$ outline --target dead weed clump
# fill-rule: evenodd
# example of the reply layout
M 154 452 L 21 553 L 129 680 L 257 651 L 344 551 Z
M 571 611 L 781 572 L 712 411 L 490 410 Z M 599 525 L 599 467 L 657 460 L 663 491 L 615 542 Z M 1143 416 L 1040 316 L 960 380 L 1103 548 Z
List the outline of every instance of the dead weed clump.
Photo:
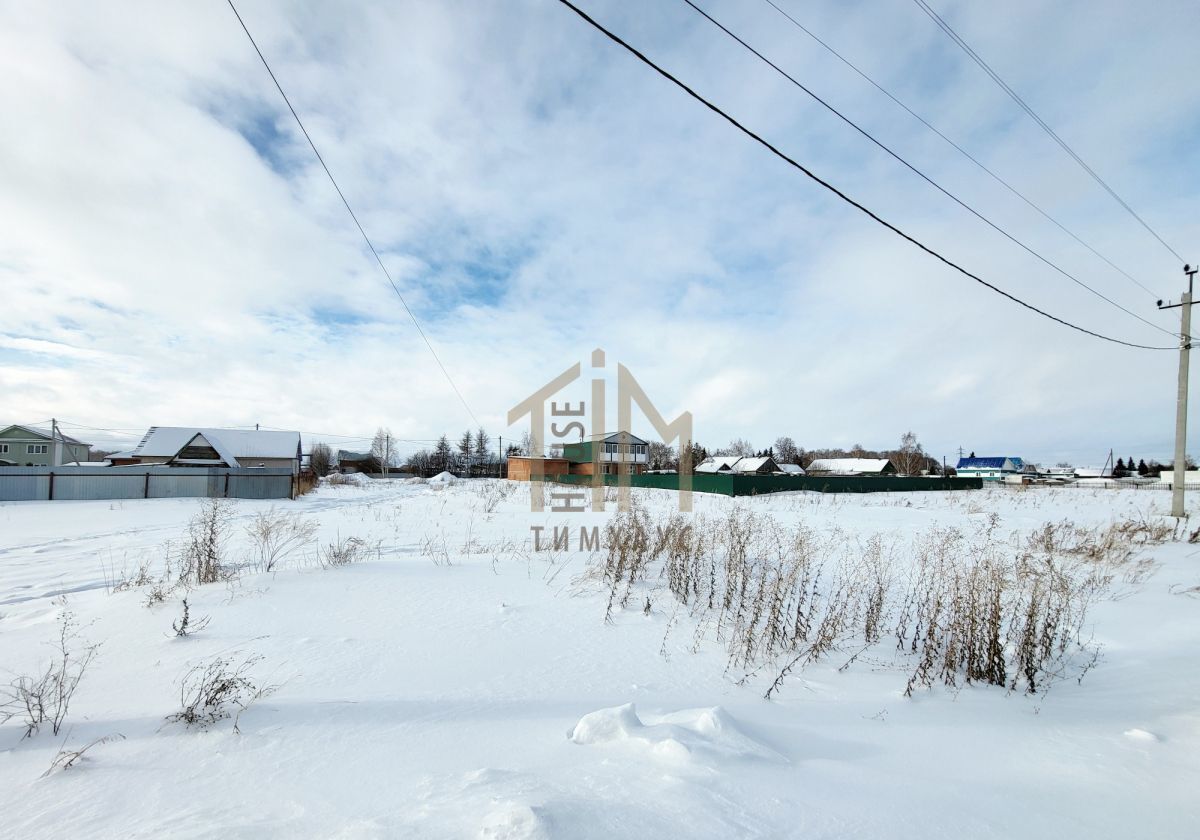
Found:
M 232 655 L 215 657 L 206 663 L 196 665 L 186 672 L 180 682 L 180 711 L 165 718 L 168 723 L 181 723 L 188 727 L 204 729 L 224 719 L 232 718 L 234 731 L 239 732 L 240 715 L 255 702 L 273 693 L 277 687 L 273 685 L 259 685 L 249 672 L 262 660 L 262 656 L 252 655 L 238 662 Z
M 776 675 L 765 693 L 770 698 L 795 671 L 838 654 L 846 657 L 844 669 L 867 653 L 873 663 L 906 672 L 905 694 L 940 684 L 956 689 L 969 684 L 991 685 L 1026 694 L 1042 694 L 1058 679 L 1085 674 L 1096 661 L 1099 649 L 1084 632 L 1089 607 L 1108 594 L 1117 575 L 1137 582 L 1153 571 L 1153 561 L 1139 556 L 1144 547 L 1183 537 L 1176 527 L 1142 518 L 1087 529 L 1068 522 L 1048 523 L 1024 539 L 1000 537 L 998 516 L 991 515 L 971 534 L 955 528 L 934 528 L 908 542 L 878 534 L 862 542 L 837 529 L 819 533 L 809 527 L 783 528 L 773 518 L 739 507 L 719 518 L 668 516 L 656 521 L 636 505 L 610 519 L 589 578 L 601 581 L 608 594 L 605 622 L 632 604 L 650 604 L 663 587 L 677 605 L 666 633 L 682 612 L 696 621 L 694 648 L 710 636 L 726 649 L 727 667 L 745 682 L 767 669 Z
M 199 511 L 190 521 L 180 557 L 179 582 L 185 586 L 210 584 L 226 579 L 232 572 L 225 566 L 225 548 L 233 514 L 233 505 L 225 499 L 211 498 L 203 500 Z
M 53 645 L 54 652 L 49 663 L 38 674 L 18 676 L 5 687 L 0 689 L 0 723 L 18 717 L 25 726 L 24 738 L 29 738 L 38 733 L 47 724 L 54 735 L 58 735 L 68 715 L 71 702 L 100 645 L 86 643 L 80 637 L 74 612 L 68 607 L 66 599 L 62 597 L 56 601 L 60 609 L 58 623 L 58 635 Z

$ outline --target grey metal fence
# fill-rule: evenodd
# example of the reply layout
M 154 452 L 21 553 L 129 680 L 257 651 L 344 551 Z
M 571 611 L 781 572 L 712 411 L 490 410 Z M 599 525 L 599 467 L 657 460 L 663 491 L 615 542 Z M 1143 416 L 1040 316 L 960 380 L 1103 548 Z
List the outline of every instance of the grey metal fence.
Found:
M 293 498 L 294 494 L 294 477 L 290 469 L 282 468 L 178 468 L 157 466 L 105 467 L 58 466 L 54 467 L 0 467 L 0 501 L 48 501 L 200 497 L 255 499 Z

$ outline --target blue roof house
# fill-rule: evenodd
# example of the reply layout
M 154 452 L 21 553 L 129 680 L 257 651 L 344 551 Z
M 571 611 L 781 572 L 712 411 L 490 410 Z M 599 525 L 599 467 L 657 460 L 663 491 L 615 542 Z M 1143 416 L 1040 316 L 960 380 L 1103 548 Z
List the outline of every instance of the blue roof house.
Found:
M 970 457 L 960 458 L 956 467 L 956 471 L 959 476 L 978 477 L 986 480 L 1001 481 L 1005 476 L 1020 474 L 1025 469 L 1023 459 L 1019 457 L 1005 457 Z

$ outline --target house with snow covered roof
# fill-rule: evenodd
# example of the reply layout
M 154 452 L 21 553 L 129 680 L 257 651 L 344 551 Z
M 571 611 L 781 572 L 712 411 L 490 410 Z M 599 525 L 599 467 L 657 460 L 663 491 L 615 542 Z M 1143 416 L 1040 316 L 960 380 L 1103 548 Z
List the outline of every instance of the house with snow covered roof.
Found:
M 694 472 L 698 474 L 731 474 L 733 471 L 733 466 L 737 461 L 741 459 L 741 456 L 712 456 L 694 467 Z
M 736 474 L 772 474 L 780 471 L 773 458 L 769 456 L 759 456 L 757 457 L 742 457 L 733 464 L 732 471 Z
M 763 474 L 798 474 L 803 475 L 804 471 L 796 465 L 778 465 L 771 456 L 757 456 L 751 457 L 735 456 L 714 456 L 707 459 L 696 466 L 694 472 L 698 474 L 737 474 L 742 475 Z M 785 466 L 792 469 L 784 469 Z
M 807 469 L 808 474 L 813 475 L 893 475 L 897 473 L 896 468 L 889 459 L 856 458 L 824 458 L 812 461 Z
M 295 475 L 299 473 L 301 458 L 300 432 L 186 427 L 151 427 L 126 460 L 133 464 L 153 464 L 177 467 L 251 467 L 290 468 Z
M 979 457 L 970 456 L 959 459 L 956 468 L 957 475 L 961 477 L 978 477 L 985 480 L 998 481 L 1003 480 L 1005 476 L 1021 474 L 1026 467 L 1022 458 L 1010 456 L 1001 456 Z
M 64 434 L 60 430 L 56 435 L 50 431 L 22 425 L 11 425 L 0 430 L 0 466 L 54 466 L 85 461 L 88 459 L 89 445 Z

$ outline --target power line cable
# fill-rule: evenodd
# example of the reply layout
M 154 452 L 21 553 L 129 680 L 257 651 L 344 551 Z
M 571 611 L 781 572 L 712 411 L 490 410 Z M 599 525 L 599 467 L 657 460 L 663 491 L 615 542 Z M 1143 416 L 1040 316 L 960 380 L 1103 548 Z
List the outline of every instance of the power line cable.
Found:
M 861 69 L 782 8 L 773 0 L 763 0 L 797 28 L 888 98 L 895 104 L 951 146 L 985 173 L 1101 260 L 1154 298 L 1160 297 L 1141 282 L 1063 224 L 1007 181 L 911 108 L 890 91 Z
M 1018 298 L 976 275 L 898 228 L 811 171 L 741 123 L 654 62 L 645 55 L 595 20 L 569 0 L 558 0 L 594 28 L 690 96 L 776 156 L 876 222 L 963 275 L 1025 308 L 1064 326 L 1102 340 L 1138 349 L 1155 350 L 1176 350 L 1178 347 L 1158 347 L 1134 343 L 1110 337 L 1066 321 Z
M 1090 166 L 1025 102 L 957 32 L 935 11 L 923 0 L 914 0 L 920 9 L 955 43 L 1052 139 L 1089 175 L 1168 251 L 1182 263 L 1184 259 Z
M 929 184 L 997 232 L 1049 267 L 1095 296 L 1150 327 L 1171 336 L 1177 334 L 1133 312 L 1081 280 L 1014 236 L 938 183 L 802 83 L 722 24 L 691 0 L 682 1 L 786 79 L 875 145 Z
M 474 413 L 460 391 L 429 340 L 415 315 L 407 303 L 379 254 L 319 151 L 268 62 L 238 11 L 232 0 L 226 0 L 270 77 L 329 179 L 365 242 L 387 279 L 389 284 L 406 311 L 435 361 L 456 395 L 476 425 L 480 425 Z

